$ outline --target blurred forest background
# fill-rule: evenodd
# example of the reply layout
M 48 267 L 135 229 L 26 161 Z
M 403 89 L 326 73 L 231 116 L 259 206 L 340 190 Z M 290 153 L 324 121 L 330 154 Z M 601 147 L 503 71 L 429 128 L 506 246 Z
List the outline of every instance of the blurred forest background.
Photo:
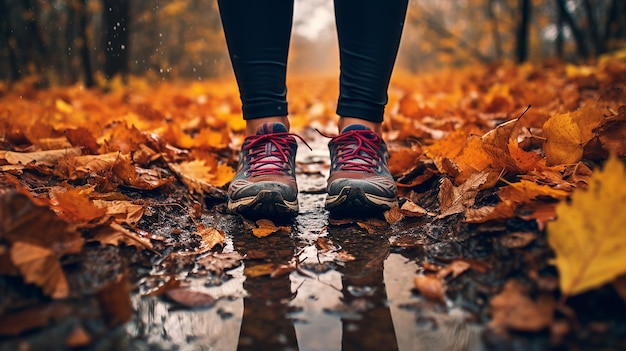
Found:
M 79 82 L 91 86 L 115 76 L 137 75 L 157 79 L 208 79 L 232 74 L 221 28 L 216 1 L 179 0 L 0 0 L 0 79 L 8 82 L 34 76 L 43 84 L 73 84 Z M 415 73 L 453 66 L 460 66 L 475 63 L 492 63 L 504 60 L 519 62 L 557 59 L 572 62 L 585 62 L 623 45 L 626 38 L 626 0 L 411 0 L 398 63 L 399 68 Z M 290 56 L 290 70 L 303 71 L 338 70 L 336 42 L 332 0 L 297 0 Z

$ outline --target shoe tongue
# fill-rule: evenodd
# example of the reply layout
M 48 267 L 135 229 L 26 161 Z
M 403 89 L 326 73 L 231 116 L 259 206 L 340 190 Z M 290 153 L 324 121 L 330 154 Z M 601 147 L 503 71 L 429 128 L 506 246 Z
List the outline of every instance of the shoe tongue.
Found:
M 341 132 L 342 133 L 344 133 L 355 130 L 370 130 L 370 128 L 360 124 L 353 124 L 344 128 Z
M 276 164 L 271 162 L 281 162 L 281 158 L 271 155 L 278 150 L 275 145 L 269 142 L 263 146 L 265 149 L 265 155 L 260 158 L 259 160 L 261 164 L 258 167 L 258 169 L 272 170 L 277 168 Z M 284 133 L 288 132 L 286 126 L 281 123 L 276 122 L 272 123 L 265 123 L 257 129 L 256 135 L 264 135 L 274 133 Z
M 274 123 L 265 123 L 260 127 L 257 130 L 256 135 L 261 135 L 273 133 L 280 133 L 284 132 L 284 133 L 288 132 L 288 131 L 285 125 L 281 123 L 277 122 L 272 122 Z

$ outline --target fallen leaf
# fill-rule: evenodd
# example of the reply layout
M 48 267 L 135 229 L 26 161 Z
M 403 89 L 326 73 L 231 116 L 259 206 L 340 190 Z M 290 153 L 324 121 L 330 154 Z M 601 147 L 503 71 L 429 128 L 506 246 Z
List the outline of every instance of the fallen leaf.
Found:
M 546 141 L 544 147 L 547 165 L 551 165 L 572 164 L 577 162 L 582 158 L 583 152 L 583 142 L 579 126 L 573 121 L 569 112 L 561 114 L 555 114 L 543 124 L 543 130 L 546 137 Z
M 47 248 L 23 242 L 15 242 L 11 248 L 11 258 L 13 263 L 18 269 L 23 277 L 25 282 L 34 284 L 42 288 L 43 292 L 47 295 L 57 299 L 67 297 L 69 293 L 69 286 L 65 275 L 58 259 L 52 249 Z
M 14 243 L 21 242 L 30 244 L 52 250 L 58 258 L 66 254 L 77 253 L 81 251 L 84 240 L 73 225 L 63 220 L 49 208 L 35 205 L 28 196 L 13 191 L 0 195 L 0 237 Z
M 103 226 L 95 229 L 95 236 L 89 241 L 97 241 L 106 246 L 107 244 L 117 246 L 122 242 L 129 246 L 134 246 L 140 249 L 148 249 L 152 250 L 153 246 L 150 240 L 130 231 L 117 223 L 112 223 L 108 226 Z
M 365 220 L 360 219 L 355 223 L 361 228 L 366 230 L 370 235 L 376 234 L 388 229 L 389 225 L 387 222 L 376 218 L 369 218 Z
M 32 162 L 38 165 L 42 165 L 51 167 L 55 166 L 60 159 L 71 156 L 76 156 L 81 154 L 81 148 L 78 147 L 64 149 L 33 152 L 28 153 L 20 152 L 4 151 L 0 150 L 0 159 L 4 159 L 8 163 L 14 165 L 26 165 Z
M 221 275 L 224 271 L 240 265 L 243 258 L 238 252 L 220 253 L 216 252 L 212 252 L 207 255 L 197 260 L 197 264 L 210 271 L 217 275 Z
M 125 223 L 133 225 L 139 222 L 145 211 L 145 207 L 126 200 L 104 200 L 94 199 L 92 201 L 95 206 L 101 209 L 104 209 L 107 216 L 111 216 L 115 218 L 118 223 Z
M 402 220 L 404 216 L 401 212 L 399 208 L 400 207 L 394 206 L 388 210 L 383 213 L 384 216 L 387 223 L 392 224 L 396 223 Z
M 574 295 L 605 284 L 626 273 L 626 217 L 623 212 L 626 207 L 626 188 L 623 183 L 626 176 L 623 164 L 613 154 L 605 164 L 604 169 L 593 172 L 587 190 L 575 190 L 569 203 L 562 202 L 557 208 L 557 220 L 547 224 L 548 241 L 556 254 L 555 263 L 559 272 L 560 287 L 564 295 Z
M 197 234 L 201 236 L 201 245 L 202 249 L 211 249 L 217 245 L 223 245 L 225 241 L 225 235 L 223 231 L 211 227 L 207 228 L 201 225 L 198 225 L 198 232 Z
M 216 300 L 212 295 L 198 291 L 190 290 L 186 288 L 175 289 L 169 290 L 165 292 L 165 296 L 169 299 L 179 304 L 189 308 L 204 307 L 212 306 Z
M 470 268 L 471 268 L 471 264 L 465 261 L 460 260 L 456 260 L 444 267 L 437 272 L 437 278 L 442 279 L 446 277 L 451 273 L 453 279 L 457 277 L 464 272 Z
M 244 275 L 247 277 L 252 278 L 269 275 L 274 271 L 276 267 L 275 264 L 271 263 L 266 263 L 264 264 L 257 264 L 250 266 L 246 266 L 244 269 Z
M 519 283 L 513 280 L 508 280 L 504 286 L 502 291 L 490 300 L 490 311 L 492 318 L 489 324 L 489 328 L 511 330 L 529 332 L 537 332 L 547 328 L 552 324 L 555 308 L 555 302 L 553 297 L 548 294 L 540 294 L 536 300 L 532 300 L 524 291 L 524 287 Z
M 417 290 L 425 297 L 429 300 L 437 302 L 445 302 L 444 287 L 442 281 L 438 277 L 430 275 L 416 275 L 414 278 L 414 285 Z
M 408 200 L 404 202 L 400 208 L 400 212 L 405 216 L 410 217 L 421 217 L 425 215 L 431 216 L 435 216 L 435 214 L 426 210 L 420 206 L 409 200 Z
M 539 197 L 546 197 L 560 200 L 568 197 L 571 194 L 567 191 L 556 189 L 546 185 L 542 185 L 526 180 L 521 180 L 520 182 L 510 183 L 506 186 L 499 189 L 498 196 L 503 200 L 508 200 L 520 204 L 528 202 Z
M 474 204 L 475 198 L 481 186 L 487 181 L 488 173 L 484 172 L 473 174 L 470 178 L 459 187 L 455 187 L 448 178 L 443 178 L 440 188 L 439 197 L 441 212 L 436 218 L 443 218 L 457 213 L 461 213 Z
M 101 218 L 105 216 L 106 210 L 96 206 L 89 198 L 88 196 L 82 194 L 79 190 L 72 188 L 68 189 L 56 190 L 50 192 L 52 209 L 62 217 L 70 222 L 79 223 L 87 223 Z
M 234 171 L 229 167 L 215 165 L 213 166 L 207 165 L 205 160 L 193 160 L 195 161 L 182 162 L 178 164 L 173 163 L 169 163 L 168 167 L 177 175 L 190 191 L 201 195 L 206 193 L 211 194 L 217 191 L 216 187 L 220 187 L 231 181 L 234 175 Z
M 65 130 L 65 135 L 71 144 L 76 147 L 81 147 L 85 150 L 90 154 L 98 154 L 99 144 L 98 146 L 97 141 L 91 132 L 87 129 L 83 127 L 77 127 L 79 128 Z
M 287 234 L 291 232 L 291 227 L 287 226 L 276 226 L 271 220 L 265 219 L 260 219 L 256 221 L 257 228 L 252 228 L 252 234 L 258 238 L 262 238 L 268 236 L 272 234 L 277 233 Z

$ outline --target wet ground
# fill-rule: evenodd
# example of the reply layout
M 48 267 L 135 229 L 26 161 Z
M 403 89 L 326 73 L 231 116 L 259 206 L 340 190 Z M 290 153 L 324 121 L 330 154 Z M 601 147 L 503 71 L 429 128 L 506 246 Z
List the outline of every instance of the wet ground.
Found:
M 139 252 L 133 247 L 89 245 L 78 255 L 64 258 L 74 296 L 67 301 L 51 302 L 15 278 L 0 278 L 1 307 L 23 305 L 48 322 L 13 336 L 0 338 L 0 350 L 40 350 L 72 348 L 94 350 L 481 350 L 576 349 L 623 349 L 623 334 L 597 340 L 586 335 L 554 340 L 549 333 L 495 333 L 489 330 L 489 298 L 498 292 L 507 279 L 535 277 L 534 286 L 555 284 L 556 272 L 547 263 L 550 253 L 534 222 L 515 220 L 496 226 L 468 226 L 455 216 L 435 221 L 428 218 L 406 219 L 390 226 L 383 218 L 333 219 L 323 208 L 328 159 L 323 139 L 311 134 L 313 152 L 301 146 L 299 152 L 300 215 L 284 224 L 291 230 L 261 238 L 251 235 L 252 222 L 227 211 L 223 202 L 207 200 L 207 210 L 196 218 L 189 214 L 196 200 L 177 191 L 167 194 L 133 194 L 145 200 L 150 210 L 138 226 L 152 235 L 155 250 Z M 428 299 L 414 289 L 414 276 L 432 265 L 445 265 L 461 258 L 472 267 L 457 277 L 447 277 L 444 299 Z M 227 242 L 221 250 L 198 252 L 199 242 L 192 229 L 199 224 L 225 231 Z M 537 237 L 522 250 L 503 245 L 502 237 L 513 232 L 535 233 Z M 582 300 L 579 304 L 590 311 L 618 306 L 616 321 L 624 307 L 619 298 L 609 295 L 592 303 Z M 162 291 L 184 285 L 198 295 L 178 297 Z M 3 316 L 0 323 L 6 325 L 16 318 L 32 318 L 23 311 Z M 125 288 L 131 292 L 131 304 L 126 312 L 121 307 L 127 302 L 116 299 Z M 427 208 L 436 204 L 426 194 L 420 203 Z M 129 323 L 117 323 L 126 313 L 131 314 Z M 86 332 L 87 341 L 75 335 L 78 331 Z M 481 201 L 491 201 L 490 193 L 485 193 Z

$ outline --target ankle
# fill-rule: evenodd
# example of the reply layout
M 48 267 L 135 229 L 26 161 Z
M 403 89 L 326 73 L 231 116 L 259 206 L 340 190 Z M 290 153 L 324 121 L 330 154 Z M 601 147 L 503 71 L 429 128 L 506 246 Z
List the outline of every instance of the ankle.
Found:
M 379 123 L 353 117 L 340 117 L 338 123 L 339 134 L 345 128 L 350 125 L 356 124 L 360 124 L 370 129 L 378 135 L 382 137 L 382 123 Z
M 271 116 L 269 117 L 265 117 L 247 120 L 246 121 L 246 136 L 255 135 L 257 131 L 263 124 L 270 123 L 280 123 L 284 124 L 288 131 L 290 127 L 289 121 L 287 116 Z

